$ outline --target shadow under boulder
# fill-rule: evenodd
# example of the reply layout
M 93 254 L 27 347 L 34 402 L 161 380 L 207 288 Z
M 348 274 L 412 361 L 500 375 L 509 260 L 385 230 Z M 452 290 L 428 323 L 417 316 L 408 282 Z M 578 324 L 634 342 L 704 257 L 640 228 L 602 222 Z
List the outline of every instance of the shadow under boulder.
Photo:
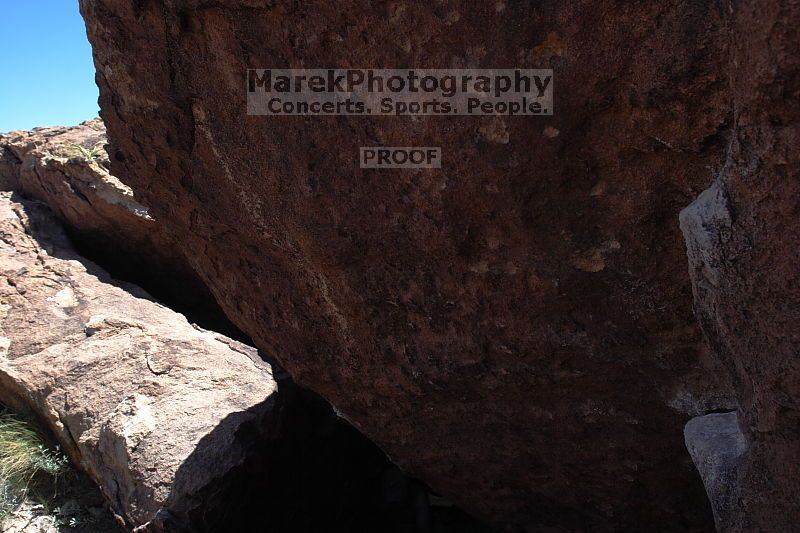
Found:
M 287 380 L 280 380 L 269 427 L 259 428 L 250 424 L 238 427 L 237 443 L 248 447 L 247 459 L 197 497 L 204 502 L 181 514 L 188 517 L 188 523 L 173 519 L 163 524 L 165 531 L 268 531 L 272 533 L 353 532 L 422 533 L 483 533 L 491 530 L 442 498 L 431 493 L 424 484 L 407 476 L 391 463 L 380 449 L 338 417 L 327 401 Z M 198 442 L 198 454 L 215 440 L 213 434 Z M 186 476 L 190 477 L 195 469 L 193 456 L 184 462 Z M 176 483 L 180 483 L 185 471 L 183 466 L 176 475 Z

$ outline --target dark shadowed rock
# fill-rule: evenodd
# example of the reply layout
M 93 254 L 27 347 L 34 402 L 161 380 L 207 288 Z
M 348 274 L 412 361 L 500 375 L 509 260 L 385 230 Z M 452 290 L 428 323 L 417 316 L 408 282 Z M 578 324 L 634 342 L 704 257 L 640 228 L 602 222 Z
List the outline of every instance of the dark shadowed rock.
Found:
M 111 164 L 186 255 L 228 314 L 265 351 L 276 356 L 298 381 L 328 398 L 343 416 L 382 447 L 401 466 L 461 506 L 510 529 L 559 528 L 580 531 L 707 531 L 713 528 L 711 510 L 681 437 L 688 418 L 730 404 L 693 318 L 683 242 L 676 221 L 678 212 L 703 190 L 721 161 L 731 122 L 726 50 L 729 37 L 716 1 L 651 3 L 581 2 L 331 2 L 158 0 L 136 3 L 84 0 L 81 5 L 94 51 L 102 110 L 112 143 Z M 555 117 L 246 117 L 246 68 L 299 67 L 542 67 L 555 69 Z M 442 146 L 445 164 L 443 170 L 376 172 L 357 168 L 359 146 Z
M 737 392 L 741 425 L 750 446 L 738 469 L 736 517 L 724 531 L 795 531 L 800 520 L 800 369 L 800 209 L 800 59 L 800 40 L 795 29 L 800 21 L 800 7 L 795 1 L 749 1 L 736 3 L 730 14 L 732 64 L 729 72 L 735 108 L 735 127 L 724 165 L 714 184 L 681 214 L 681 226 L 685 235 L 697 317 L 714 353 Z

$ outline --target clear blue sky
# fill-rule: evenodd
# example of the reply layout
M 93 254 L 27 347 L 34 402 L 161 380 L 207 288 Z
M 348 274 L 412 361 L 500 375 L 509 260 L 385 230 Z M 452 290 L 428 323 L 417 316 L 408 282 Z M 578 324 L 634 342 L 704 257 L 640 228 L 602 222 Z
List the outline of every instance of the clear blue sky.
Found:
M 0 110 L 0 132 L 50 125 L 73 125 L 98 115 L 98 90 L 94 80 L 94 67 L 83 21 L 78 11 L 78 0 L 0 0 Z

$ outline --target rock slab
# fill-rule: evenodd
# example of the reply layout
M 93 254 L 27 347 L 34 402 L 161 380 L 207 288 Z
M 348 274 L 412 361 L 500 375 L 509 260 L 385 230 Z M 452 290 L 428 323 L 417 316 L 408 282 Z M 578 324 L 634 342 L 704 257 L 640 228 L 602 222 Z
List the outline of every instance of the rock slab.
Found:
M 46 203 L 52 211 L 80 232 L 105 237 L 108 242 L 117 242 L 117 247 L 124 245 L 137 253 L 149 255 L 169 253 L 171 247 L 160 239 L 157 225 L 145 206 L 136 201 L 130 188 L 109 173 L 105 127 L 100 119 L 93 119 L 73 127 L 43 127 L 28 131 L 15 131 L 0 135 L 0 189 L 11 191 L 17 191 Z
M 0 202 L 0 402 L 15 409 L 32 411 L 55 436 L 71 457 L 95 480 L 116 514 L 128 525 L 144 531 L 158 531 L 168 526 L 180 529 L 196 526 L 193 515 L 210 503 L 206 500 L 219 492 L 226 474 L 244 463 L 252 439 L 244 438 L 269 425 L 276 386 L 269 367 L 258 358 L 256 350 L 188 323 L 184 317 L 154 302 L 137 287 L 115 285 L 105 272 L 76 254 L 58 222 L 44 206 L 2 193 Z

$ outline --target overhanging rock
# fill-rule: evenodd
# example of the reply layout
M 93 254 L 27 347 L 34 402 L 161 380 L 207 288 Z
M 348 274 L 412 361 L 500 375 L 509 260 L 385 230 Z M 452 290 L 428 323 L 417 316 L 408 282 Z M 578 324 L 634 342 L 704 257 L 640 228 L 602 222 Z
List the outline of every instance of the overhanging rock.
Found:
M 712 0 L 687 3 L 590 1 L 586 2 L 417 2 L 201 0 L 153 0 L 146 2 L 80 1 L 93 49 L 102 113 L 111 140 L 110 165 L 177 242 L 231 320 L 283 366 L 298 383 L 322 395 L 406 471 L 469 512 L 515 531 L 548 528 L 597 532 L 712 529 L 712 513 L 682 440 L 682 428 L 692 415 L 674 405 L 706 406 L 721 393 L 691 309 L 691 288 L 676 216 L 708 183 L 725 150 L 730 114 L 725 10 Z M 246 70 L 279 67 L 335 68 L 349 65 L 380 68 L 553 68 L 555 113 L 552 117 L 464 116 L 247 116 Z M 360 146 L 442 147 L 443 169 L 377 171 L 357 165 Z

